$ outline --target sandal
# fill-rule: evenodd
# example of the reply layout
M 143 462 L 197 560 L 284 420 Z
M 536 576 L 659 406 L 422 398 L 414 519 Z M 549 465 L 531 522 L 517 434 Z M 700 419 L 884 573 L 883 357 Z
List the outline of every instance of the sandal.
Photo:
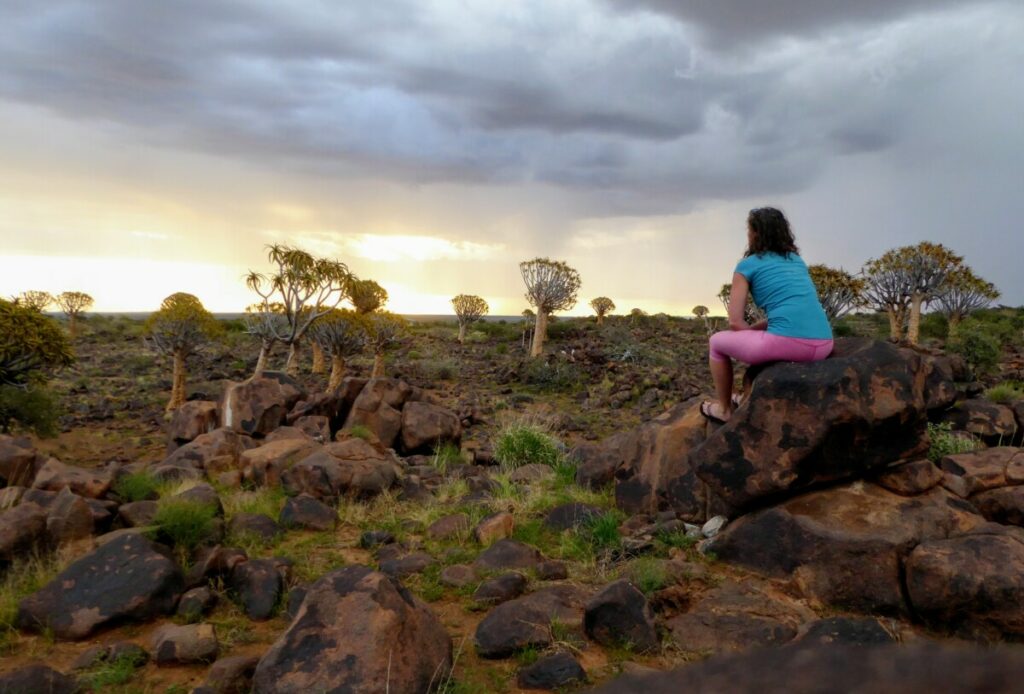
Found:
M 711 407 L 716 403 L 710 400 L 704 400 L 700 406 L 700 413 L 710 421 L 720 424 L 726 424 L 727 421 L 718 416 L 714 415 L 711 411 Z
M 734 408 L 738 408 L 742 403 L 742 398 L 740 394 L 736 394 L 734 393 L 731 397 L 731 401 Z

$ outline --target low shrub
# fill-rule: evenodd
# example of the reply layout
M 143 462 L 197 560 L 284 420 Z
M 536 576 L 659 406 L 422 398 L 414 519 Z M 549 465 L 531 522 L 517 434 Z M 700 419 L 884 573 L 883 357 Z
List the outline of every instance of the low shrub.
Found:
M 62 411 L 58 400 L 51 391 L 41 385 L 34 384 L 26 387 L 19 387 L 8 385 L 0 385 L 0 431 L 9 432 L 16 424 L 44 438 L 55 437 L 59 431 L 59 421 Z
M 465 464 L 461 449 L 456 445 L 450 442 L 446 442 L 437 446 L 431 459 L 432 466 L 443 472 L 454 466 Z
M 346 431 L 353 437 L 365 440 L 372 440 L 374 437 L 372 431 L 367 427 L 363 425 L 355 424 Z
M 214 520 L 218 509 L 212 505 L 186 499 L 168 498 L 160 502 L 153 520 L 154 532 L 162 538 L 168 540 L 177 548 L 191 550 L 195 548 L 211 536 L 214 528 Z
M 653 557 L 641 557 L 633 562 L 629 567 L 628 578 L 640 591 L 647 595 L 662 589 L 668 584 L 670 577 L 664 561 Z
M 557 442 L 538 425 L 520 423 L 508 426 L 499 435 L 494 452 L 495 458 L 505 470 L 512 470 L 528 464 L 542 464 L 555 467 L 561 459 L 561 453 Z
M 141 471 L 119 477 L 112 486 L 115 493 L 126 502 L 135 502 L 144 500 L 155 499 L 159 495 L 160 483 L 152 474 L 146 471 Z
M 1000 404 L 1011 404 L 1024 399 L 1024 385 L 1019 382 L 1011 381 L 999 384 L 985 391 L 985 397 L 991 401 Z
M 13 560 L 4 572 L 0 581 L 0 654 L 8 650 L 12 641 L 17 635 L 16 619 L 19 603 L 25 597 L 39 590 L 53 579 L 61 568 L 55 556 L 26 555 Z
M 937 462 L 946 456 L 969 452 L 983 448 L 985 445 L 965 432 L 953 432 L 949 423 L 945 422 L 938 424 L 929 423 L 927 427 L 930 443 L 928 458 L 934 462 Z
M 993 372 L 997 367 L 1001 354 L 1001 344 L 998 338 L 994 336 L 986 329 L 982 323 L 967 319 L 959 328 L 954 335 L 946 343 L 946 350 L 961 355 L 979 374 L 988 374 Z

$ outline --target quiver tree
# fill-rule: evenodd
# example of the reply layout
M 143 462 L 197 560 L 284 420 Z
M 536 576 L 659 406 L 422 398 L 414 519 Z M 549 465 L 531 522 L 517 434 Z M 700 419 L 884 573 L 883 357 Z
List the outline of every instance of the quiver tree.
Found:
M 328 386 L 329 391 L 340 387 L 345 374 L 347 360 L 363 351 L 368 341 L 367 320 L 354 312 L 340 309 L 336 309 L 314 322 L 310 329 L 310 336 L 314 342 L 331 361 L 331 369 Z
M 546 336 L 548 318 L 553 312 L 569 310 L 575 305 L 581 282 L 579 273 L 565 263 L 544 258 L 538 258 L 520 263 L 521 274 L 527 289 L 525 297 L 536 310 L 536 321 L 531 350 L 531 357 L 541 356 Z
M 467 327 L 480 319 L 489 312 L 489 305 L 483 298 L 473 295 L 460 294 L 454 297 L 451 302 L 457 318 L 459 326 L 458 341 L 463 344 L 465 338 Z
M 615 310 L 615 303 L 609 298 L 604 296 L 595 298 L 590 302 L 590 306 L 595 313 L 597 318 L 597 324 L 602 326 L 605 315 Z
M 751 292 L 748 292 L 744 315 L 746 322 L 752 325 L 764 320 L 768 317 L 753 301 Z M 722 286 L 718 297 L 723 304 L 728 315 L 729 306 L 731 301 L 732 283 L 727 283 Z
M 55 297 L 46 291 L 36 290 L 30 290 L 23 292 L 14 299 L 15 303 L 38 312 L 43 312 L 50 305 L 54 303 Z
M 159 310 L 150 316 L 145 327 L 149 345 L 158 352 L 173 358 L 172 392 L 165 411 L 172 412 L 180 407 L 185 401 L 186 369 L 186 359 L 197 352 L 218 330 L 218 325 L 212 314 L 205 309 L 197 297 L 186 293 L 175 293 L 164 299 Z
M 357 313 L 361 315 L 369 314 L 379 310 L 388 302 L 388 292 L 376 282 L 368 279 L 361 280 L 353 277 L 348 284 L 348 297 Z
M 698 305 L 692 308 L 693 315 L 702 320 L 706 331 L 710 335 L 712 331 L 709 319 L 710 312 L 707 306 L 702 305 Z
M 376 312 L 366 317 L 366 332 L 369 344 L 374 354 L 374 363 L 371 378 L 382 378 L 385 374 L 385 356 L 387 352 L 392 350 L 399 346 L 407 335 L 408 329 L 406 321 L 398 315 L 388 312 Z
M 907 340 L 912 344 L 917 344 L 919 337 L 921 314 L 923 305 L 934 301 L 940 293 L 949 273 L 957 268 L 962 267 L 963 258 L 941 244 L 922 242 L 916 246 L 899 249 L 903 270 L 907 275 L 911 294 L 910 313 L 908 321 Z
M 971 313 L 986 307 L 1001 296 L 995 285 L 976 276 L 968 266 L 961 266 L 949 272 L 942 288 L 936 299 L 940 312 L 944 314 L 948 321 L 950 336 L 955 335 L 961 321 Z
M 77 335 L 77 327 L 78 317 L 92 306 L 94 302 L 93 298 L 84 292 L 72 291 L 61 293 L 55 297 L 55 301 L 68 318 L 69 324 L 69 331 L 72 341 Z
M 865 264 L 862 274 L 865 282 L 863 296 L 866 306 L 873 309 L 887 314 L 890 326 L 890 338 L 895 341 L 903 340 L 903 332 L 910 306 L 910 289 L 908 276 L 902 271 L 894 250 L 890 251 L 877 259 L 871 259 Z
M 808 268 L 811 279 L 815 286 L 819 300 L 830 323 L 833 323 L 862 304 L 864 300 L 865 280 L 854 276 L 842 269 L 836 269 L 820 264 L 813 265 Z
M 289 350 L 286 366 L 287 373 L 295 374 L 298 370 L 298 347 L 312 323 L 336 307 L 347 295 L 347 290 L 351 282 L 351 276 L 346 265 L 338 261 L 314 257 L 305 251 L 286 245 L 276 244 L 268 247 L 268 260 L 277 267 L 274 272 L 268 275 L 251 271 L 247 277 L 247 284 L 261 299 L 262 311 L 268 312 L 271 304 L 280 304 L 283 308 L 284 328 L 280 333 L 275 332 L 274 339 L 288 346 Z
M 260 340 L 260 350 L 253 376 L 258 377 L 262 376 L 267 366 L 268 359 L 278 335 L 284 334 L 288 327 L 283 305 L 278 303 L 263 303 L 252 305 L 246 308 L 243 317 L 246 327 L 247 333 L 256 337 Z
M 72 363 L 74 359 L 69 342 L 57 324 L 34 309 L 15 302 L 0 299 L 0 385 L 23 388 L 35 383 L 43 382 L 53 372 Z

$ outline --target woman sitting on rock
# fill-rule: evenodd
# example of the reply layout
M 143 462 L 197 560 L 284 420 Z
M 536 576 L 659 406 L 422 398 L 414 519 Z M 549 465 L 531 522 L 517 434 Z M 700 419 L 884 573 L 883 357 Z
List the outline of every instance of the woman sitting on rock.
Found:
M 810 362 L 825 359 L 833 349 L 832 331 L 805 263 L 799 255 L 788 221 L 780 210 L 773 208 L 760 208 L 750 211 L 748 218 L 748 249 L 734 271 L 729 308 L 729 330 L 716 333 L 710 339 L 710 364 L 717 400 L 702 402 L 701 411 L 708 419 L 719 422 L 728 421 L 737 403 L 733 400 L 733 358 L 750 365 L 779 361 Z M 744 318 L 749 294 L 767 315 L 767 319 L 750 326 Z

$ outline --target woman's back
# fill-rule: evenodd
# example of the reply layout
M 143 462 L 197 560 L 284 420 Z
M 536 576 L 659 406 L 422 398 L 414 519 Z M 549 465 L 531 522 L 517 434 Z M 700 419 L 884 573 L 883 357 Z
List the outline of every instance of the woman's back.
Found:
M 748 280 L 753 301 L 768 314 L 768 333 L 789 337 L 809 339 L 832 339 L 832 331 L 804 261 L 796 252 L 783 255 L 770 252 L 748 255 L 736 266 L 736 271 Z

